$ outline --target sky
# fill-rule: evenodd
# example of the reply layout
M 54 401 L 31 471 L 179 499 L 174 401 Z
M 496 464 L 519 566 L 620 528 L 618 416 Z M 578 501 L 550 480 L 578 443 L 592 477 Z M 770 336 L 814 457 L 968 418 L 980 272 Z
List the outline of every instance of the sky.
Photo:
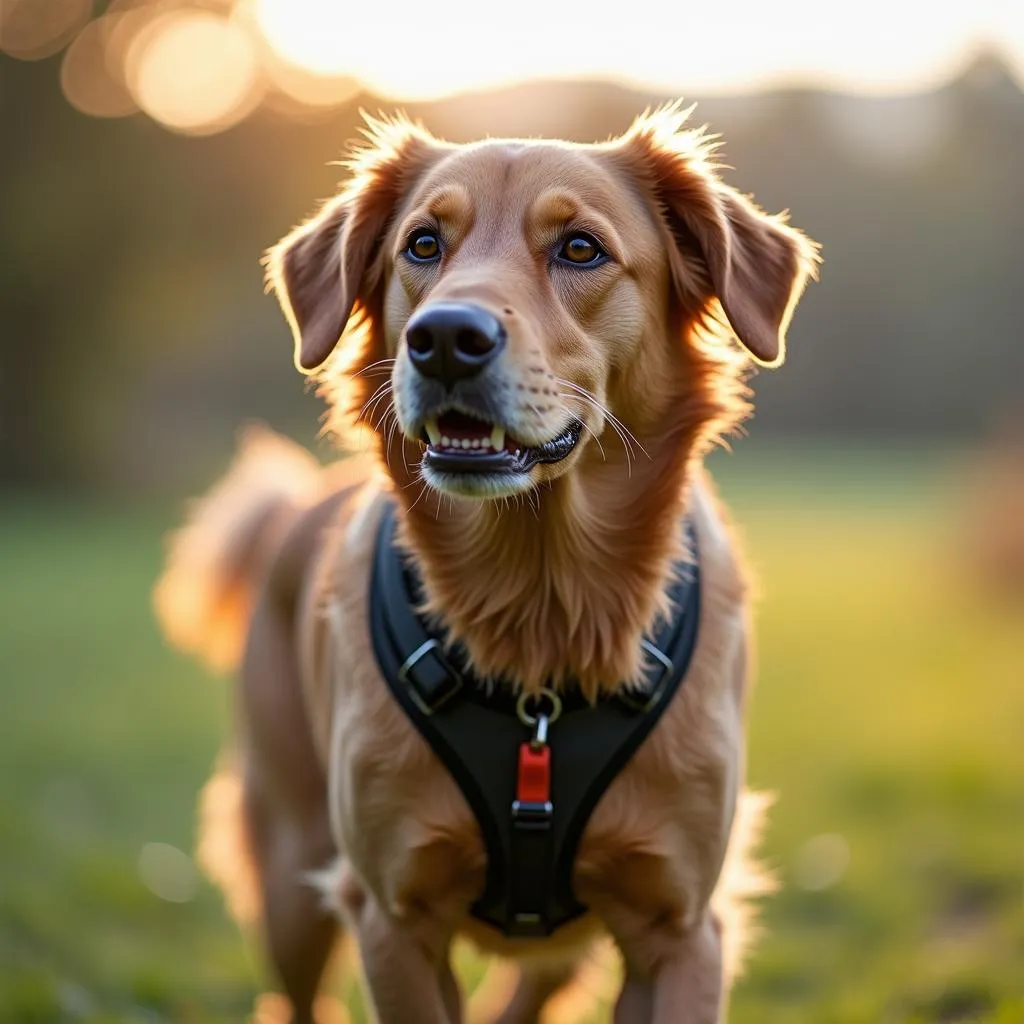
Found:
M 996 43 L 1011 59 L 1024 83 L 1024 0 L 859 0 L 851 4 L 828 0 L 703 0 L 698 5 L 680 0 L 622 0 L 615 4 L 559 0 L 434 0 L 251 0 L 262 34 L 281 57 L 312 72 L 351 74 L 371 89 L 399 100 L 425 99 L 537 77 L 609 77 L 661 92 L 743 91 L 777 83 L 807 82 L 867 93 L 915 92 L 945 81 L 980 45 Z

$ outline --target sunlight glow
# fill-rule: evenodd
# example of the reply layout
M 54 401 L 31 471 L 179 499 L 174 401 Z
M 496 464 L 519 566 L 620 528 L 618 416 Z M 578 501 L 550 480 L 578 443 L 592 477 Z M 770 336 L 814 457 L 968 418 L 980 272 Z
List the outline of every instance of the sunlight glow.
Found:
M 997 44 L 1024 68 L 1024 3 L 1019 0 L 979 0 L 954 6 L 924 5 L 914 0 L 862 0 L 856 5 L 823 5 L 817 0 L 779 0 L 772 4 L 743 0 L 701 6 L 699 11 L 654 0 L 636 0 L 613 11 L 595 2 L 584 11 L 547 0 L 520 0 L 506 8 L 471 0 L 447 0 L 445 4 L 426 5 L 418 0 L 397 0 L 371 8 L 327 0 L 253 0 L 258 27 L 279 56 L 316 74 L 355 76 L 369 89 L 395 99 L 427 99 L 539 77 L 612 78 L 664 92 L 744 90 L 781 82 L 800 81 L 870 92 L 912 91 L 931 86 L 948 76 L 976 45 Z
M 169 128 L 195 134 L 204 134 L 222 130 L 244 118 L 261 99 L 257 58 L 248 36 L 235 24 L 213 13 L 195 9 L 184 9 L 158 16 L 132 39 L 125 61 L 126 79 L 132 94 L 141 109 Z

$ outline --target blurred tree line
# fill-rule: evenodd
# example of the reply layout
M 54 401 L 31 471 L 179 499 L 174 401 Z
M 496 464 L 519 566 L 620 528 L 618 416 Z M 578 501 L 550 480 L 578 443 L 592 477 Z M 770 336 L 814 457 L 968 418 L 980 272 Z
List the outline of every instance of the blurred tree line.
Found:
M 311 440 L 317 411 L 292 368 L 288 330 L 263 289 L 259 254 L 337 185 L 337 159 L 359 123 L 358 107 L 389 110 L 389 103 L 367 96 L 302 119 L 264 108 L 230 131 L 200 139 L 174 135 L 141 115 L 109 122 L 80 115 L 62 96 L 54 59 L 25 64 L 0 55 L 0 484 L 125 489 L 173 488 L 216 465 L 230 447 L 236 423 L 255 416 Z M 728 179 L 772 211 L 789 207 L 793 222 L 823 244 L 822 280 L 810 288 L 792 329 L 789 362 L 783 373 L 760 373 L 757 433 L 862 440 L 877 438 L 971 440 L 1011 409 L 1024 409 L 1024 94 L 1000 59 L 982 54 L 960 77 L 933 93 L 884 100 L 796 89 L 701 101 L 694 118 L 724 135 Z M 605 83 L 540 83 L 405 108 L 439 134 L 460 142 L 483 135 L 554 135 L 590 141 L 621 131 L 644 106 L 666 98 Z

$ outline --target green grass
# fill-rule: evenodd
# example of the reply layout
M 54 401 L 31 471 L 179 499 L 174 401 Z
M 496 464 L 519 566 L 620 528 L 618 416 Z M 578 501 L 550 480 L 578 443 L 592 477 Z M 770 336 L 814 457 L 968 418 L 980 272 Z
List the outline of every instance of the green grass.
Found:
M 751 709 L 750 779 L 779 794 L 764 849 L 784 886 L 765 906 L 767 933 L 733 999 L 732 1021 L 744 1024 L 880 1024 L 973 1021 L 1020 1024 L 1024 1019 L 1024 628 L 1019 610 L 991 607 L 964 582 L 955 559 L 954 493 L 941 461 L 834 456 L 826 462 L 800 454 L 765 462 L 746 454 L 715 460 L 761 581 L 759 679 Z M 261 986 L 259 958 L 226 918 L 217 895 L 202 881 L 188 902 L 166 902 L 146 888 L 138 868 L 140 849 L 152 841 L 191 851 L 194 797 L 213 761 L 228 714 L 228 689 L 163 647 L 150 617 L 147 593 L 160 564 L 160 534 L 174 514 L 26 503 L 0 512 L 0 1022 L 215 1022 L 245 1019 Z M 850 859 L 839 877 L 808 879 L 814 849 L 845 849 Z M 354 1006 L 360 999 L 351 980 L 344 991 Z

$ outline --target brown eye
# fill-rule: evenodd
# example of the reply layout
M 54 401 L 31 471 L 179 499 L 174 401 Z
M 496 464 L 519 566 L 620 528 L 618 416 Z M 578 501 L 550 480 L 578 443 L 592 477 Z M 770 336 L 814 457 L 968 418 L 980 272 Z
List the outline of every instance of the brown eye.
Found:
M 558 253 L 558 260 L 577 266 L 595 266 L 606 261 L 608 257 L 593 237 L 584 233 L 577 233 L 567 238 L 563 243 Z
M 412 233 L 407 240 L 406 255 L 416 262 L 431 262 L 437 259 L 440 255 L 441 250 L 439 241 L 436 235 L 428 230 L 420 229 Z

